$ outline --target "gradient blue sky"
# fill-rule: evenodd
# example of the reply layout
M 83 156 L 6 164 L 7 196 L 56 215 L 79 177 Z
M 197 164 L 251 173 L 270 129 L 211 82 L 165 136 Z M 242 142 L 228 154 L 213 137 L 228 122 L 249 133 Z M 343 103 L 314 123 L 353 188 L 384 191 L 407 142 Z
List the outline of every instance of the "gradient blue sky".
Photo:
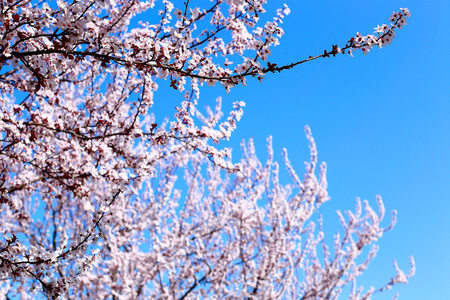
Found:
M 354 0 L 350 1 L 320 0 L 292 0 L 287 1 L 272 1 L 268 8 L 269 14 L 286 2 L 293 12 L 284 21 L 285 36 L 281 40 L 281 45 L 274 48 L 271 61 L 280 65 L 322 53 L 333 44 L 342 45 L 358 31 L 365 35 L 373 32 L 374 27 L 388 22 L 387 18 L 401 7 L 408 7 L 412 14 L 405 28 L 397 31 L 397 37 L 388 48 L 374 49 L 365 57 L 360 51 L 352 59 L 349 55 L 317 60 L 279 74 L 269 74 L 265 81 L 250 80 L 247 87 L 237 87 L 227 95 L 221 87 L 210 88 L 205 87 L 201 90 L 200 107 L 205 103 L 212 103 L 217 96 L 223 96 L 225 110 L 235 101 L 242 100 L 247 103 L 243 118 L 229 142 L 225 144 L 239 150 L 239 141 L 253 137 L 260 157 L 264 160 L 266 136 L 273 135 L 275 153 L 280 154 L 283 147 L 288 149 L 292 163 L 300 173 L 304 168 L 303 162 L 310 157 L 303 127 L 307 124 L 311 127 L 318 148 L 320 160 L 327 162 L 330 201 L 323 206 L 326 227 L 332 232 L 338 229 L 336 210 L 353 209 L 356 196 L 367 199 L 374 205 L 377 193 L 383 197 L 387 212 L 396 209 L 398 213 L 398 225 L 379 241 L 380 251 L 361 282 L 366 287 L 383 285 L 395 273 L 391 259 L 396 258 L 401 268 L 409 270 L 408 255 L 414 255 L 418 271 L 408 285 L 402 285 L 387 293 L 378 295 L 373 299 L 390 299 L 397 290 L 401 299 L 450 299 L 448 285 L 450 281 L 450 223 L 449 219 L 450 203 L 450 65 L 448 56 L 450 47 L 450 1 Z M 160 83 L 162 90 L 155 95 L 155 112 L 162 111 L 179 103 L 180 95 L 163 87 L 165 83 Z

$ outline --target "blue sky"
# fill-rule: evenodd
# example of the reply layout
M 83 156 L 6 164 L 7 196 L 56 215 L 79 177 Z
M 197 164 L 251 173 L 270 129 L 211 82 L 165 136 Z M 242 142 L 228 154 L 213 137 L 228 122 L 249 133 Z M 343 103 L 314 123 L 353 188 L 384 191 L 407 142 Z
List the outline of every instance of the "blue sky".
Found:
M 393 290 L 400 292 L 400 299 L 450 299 L 448 284 L 450 280 L 450 223 L 449 219 L 450 203 L 450 65 L 448 57 L 450 46 L 450 19 L 446 13 L 450 10 L 450 1 L 409 1 L 385 0 L 369 1 L 293 0 L 288 1 L 272 1 L 268 8 L 268 14 L 287 2 L 292 12 L 284 21 L 285 36 L 281 40 L 281 45 L 273 49 L 271 61 L 280 65 L 322 53 L 333 44 L 343 44 L 358 31 L 365 35 L 373 32 L 374 27 L 388 22 L 387 18 L 401 7 L 408 7 L 412 14 L 406 27 L 398 31 L 392 45 L 382 49 L 373 49 L 366 57 L 359 52 L 353 58 L 347 55 L 310 62 L 279 74 L 269 74 L 263 83 L 249 79 L 247 87 L 237 87 L 228 94 L 221 87 L 209 88 L 205 87 L 201 90 L 200 107 L 205 103 L 211 103 L 218 95 L 223 97 L 225 109 L 230 107 L 232 102 L 242 100 L 247 103 L 244 116 L 229 142 L 224 144 L 238 150 L 240 141 L 253 137 L 260 156 L 264 160 L 266 137 L 272 134 L 275 153 L 280 154 L 283 147 L 288 149 L 292 163 L 299 172 L 305 168 L 303 162 L 310 157 L 303 127 L 308 124 L 311 128 L 317 144 L 320 160 L 327 162 L 330 200 L 321 210 L 325 216 L 325 225 L 332 232 L 338 229 L 336 210 L 352 209 L 358 196 L 376 206 L 375 197 L 379 193 L 383 198 L 387 212 L 396 209 L 398 213 L 398 225 L 379 241 L 380 251 L 361 282 L 365 287 L 382 285 L 395 273 L 391 259 L 396 258 L 401 268 L 409 270 L 408 255 L 415 255 L 417 270 L 409 285 L 402 285 Z M 182 95 L 163 89 L 155 95 L 155 111 L 161 98 L 168 97 L 164 105 L 176 105 Z M 393 292 L 388 292 L 373 299 L 391 299 Z

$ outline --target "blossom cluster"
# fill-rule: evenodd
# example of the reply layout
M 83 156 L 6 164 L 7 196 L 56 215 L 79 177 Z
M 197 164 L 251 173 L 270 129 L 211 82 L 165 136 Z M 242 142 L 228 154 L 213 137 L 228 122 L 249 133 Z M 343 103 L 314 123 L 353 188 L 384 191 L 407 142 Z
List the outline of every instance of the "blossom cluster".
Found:
M 381 48 L 387 45 L 391 45 L 392 41 L 395 37 L 395 29 L 402 29 L 408 23 L 406 18 L 410 16 L 410 11 L 406 8 L 402 8 L 400 12 L 394 12 L 388 20 L 392 22 L 389 26 L 388 24 L 378 25 L 375 29 L 376 36 L 372 35 L 363 36 L 358 32 L 355 38 L 353 38 L 349 41 L 349 45 L 348 50 L 351 56 L 353 49 L 361 49 L 364 55 L 365 55 L 371 50 L 373 46 L 377 46 Z
M 107 198 L 93 214 L 92 220 L 83 233 L 79 231 L 76 237 L 72 239 L 70 246 L 68 235 L 64 231 L 60 246 L 52 250 L 46 249 L 39 245 L 30 244 L 28 248 L 20 242 L 18 238 L 14 232 L 10 238 L 5 228 L 6 224 L 2 223 L 0 229 L 5 241 L 0 244 L 1 261 L 0 270 L 0 280 L 8 280 L 11 276 L 20 277 L 26 276 L 31 278 L 36 282 L 31 284 L 29 291 L 24 290 L 23 286 L 19 286 L 18 292 L 24 296 L 24 293 L 33 292 L 36 287 L 36 283 L 40 284 L 42 289 L 49 298 L 54 299 L 67 293 L 80 276 L 87 272 L 98 258 L 98 249 L 89 251 L 88 248 L 97 243 L 98 239 L 105 238 L 105 234 L 101 231 L 107 230 L 111 216 L 110 207 L 115 201 L 119 194 L 126 190 L 120 187 L 111 198 Z M 68 273 L 66 276 L 56 277 L 55 275 L 62 270 Z M 11 288 L 11 285 L 7 285 L 6 288 Z
M 410 11 L 406 8 L 402 8 L 400 12 L 394 12 L 388 20 L 392 22 L 389 25 L 385 24 L 374 28 L 377 36 L 371 34 L 364 36 L 358 32 L 355 37 L 353 37 L 344 45 L 340 47 L 337 44 L 332 46 L 331 50 L 326 50 L 321 54 L 313 56 L 309 56 L 308 58 L 287 65 L 279 66 L 274 63 L 267 62 L 267 67 L 262 68 L 259 72 L 258 80 L 264 78 L 261 74 L 272 72 L 272 73 L 279 72 L 286 70 L 307 62 L 315 60 L 319 58 L 324 58 L 337 55 L 338 54 L 348 54 L 353 56 L 353 50 L 361 50 L 365 56 L 371 50 L 373 46 L 378 46 L 381 48 L 391 44 L 396 35 L 395 34 L 395 29 L 401 29 L 408 23 L 406 18 L 410 16 Z

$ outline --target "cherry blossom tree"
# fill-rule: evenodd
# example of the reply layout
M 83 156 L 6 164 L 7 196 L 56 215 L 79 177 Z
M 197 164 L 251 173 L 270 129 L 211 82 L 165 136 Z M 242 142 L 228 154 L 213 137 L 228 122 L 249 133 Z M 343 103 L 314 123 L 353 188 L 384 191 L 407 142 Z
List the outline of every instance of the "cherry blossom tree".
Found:
M 58 1 L 2 0 L 0 4 L 0 127 L 1 131 L 0 164 L 1 239 L 0 244 L 0 295 L 7 299 L 67 298 L 80 299 L 336 299 L 348 285 L 350 299 L 370 299 L 371 295 L 407 281 L 414 269 L 407 276 L 395 264 L 396 274 L 382 287 L 363 290 L 356 281 L 377 253 L 375 243 L 395 222 L 385 228 L 380 224 L 385 214 L 382 200 L 378 197 L 378 212 L 358 200 L 355 211 L 339 215 L 344 232 L 335 235 L 333 248 L 326 245 L 319 208 L 328 200 L 325 164 L 318 165 L 316 146 L 308 126 L 306 130 L 312 155 L 301 181 L 284 152 L 284 163 L 293 179 L 291 184 L 281 184 L 278 177 L 279 165 L 274 162 L 270 138 L 268 142 L 268 160 L 263 163 L 256 156 L 252 141 L 242 145 L 242 161 L 233 164 L 230 149 L 221 149 L 213 144 L 229 138 L 243 112 L 244 102 L 234 103 L 234 108 L 224 119 L 219 97 L 215 108 L 202 113 L 196 108 L 202 85 L 222 85 L 228 93 L 235 85 L 244 85 L 248 77 L 263 80 L 266 73 L 280 72 L 313 60 L 362 50 L 365 55 L 373 47 L 390 45 L 397 29 L 407 24 L 408 8 L 392 14 L 389 25 L 377 26 L 374 35 L 357 35 L 342 45 L 333 45 L 322 53 L 281 67 L 268 59 L 283 33 L 282 20 L 289 12 L 287 5 L 278 10 L 273 20 L 260 24 L 266 1 L 221 0 L 203 1 L 201 8 L 189 1 L 89 0 Z M 182 97 L 173 117 L 162 124 L 156 124 L 153 106 L 158 81 L 180 91 Z M 131 23 L 145 14 L 151 22 Z

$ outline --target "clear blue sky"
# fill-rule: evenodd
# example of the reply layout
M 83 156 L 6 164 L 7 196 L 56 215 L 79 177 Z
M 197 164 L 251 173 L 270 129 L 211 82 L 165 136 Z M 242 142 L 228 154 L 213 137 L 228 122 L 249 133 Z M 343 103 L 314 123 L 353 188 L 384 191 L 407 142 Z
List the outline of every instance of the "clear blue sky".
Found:
M 320 160 L 327 162 L 330 201 L 323 206 L 325 225 L 332 232 L 338 229 L 336 210 L 354 209 L 355 197 L 367 198 L 374 206 L 376 194 L 382 195 L 387 211 L 398 210 L 398 225 L 379 241 L 380 251 L 361 282 L 366 288 L 383 284 L 395 273 L 391 259 L 396 258 L 401 268 L 409 270 L 408 255 L 415 255 L 417 270 L 409 285 L 400 285 L 394 290 L 400 292 L 400 299 L 450 299 L 448 285 L 450 281 L 450 220 L 450 65 L 449 60 L 450 38 L 450 1 L 408 1 L 386 0 L 361 1 L 309 0 L 285 0 L 292 12 L 284 21 L 285 36 L 273 51 L 272 61 L 281 64 L 321 53 L 333 44 L 343 44 L 358 31 L 365 35 L 373 32 L 373 27 L 388 22 L 387 18 L 401 7 L 408 7 L 412 14 L 405 28 L 397 31 L 397 37 L 391 45 L 383 49 L 374 49 L 365 57 L 359 51 L 353 59 L 347 55 L 311 62 L 280 74 L 269 74 L 263 83 L 251 79 L 246 87 L 235 88 L 227 95 L 221 87 L 202 88 L 200 104 L 210 103 L 218 96 L 222 96 L 227 109 L 233 101 L 242 100 L 247 103 L 243 118 L 227 146 L 231 146 L 238 151 L 241 139 L 253 138 L 261 158 L 265 158 L 265 141 L 267 136 L 273 135 L 275 153 L 280 153 L 283 146 L 288 149 L 292 163 L 300 173 L 309 155 L 303 128 L 307 123 L 311 128 L 317 144 Z M 178 102 L 182 95 L 163 89 L 155 95 L 155 109 L 160 117 L 158 102 L 162 101 L 170 107 Z M 268 9 L 269 13 L 282 6 L 283 1 L 272 1 Z M 388 292 L 373 299 L 391 299 L 393 292 Z

